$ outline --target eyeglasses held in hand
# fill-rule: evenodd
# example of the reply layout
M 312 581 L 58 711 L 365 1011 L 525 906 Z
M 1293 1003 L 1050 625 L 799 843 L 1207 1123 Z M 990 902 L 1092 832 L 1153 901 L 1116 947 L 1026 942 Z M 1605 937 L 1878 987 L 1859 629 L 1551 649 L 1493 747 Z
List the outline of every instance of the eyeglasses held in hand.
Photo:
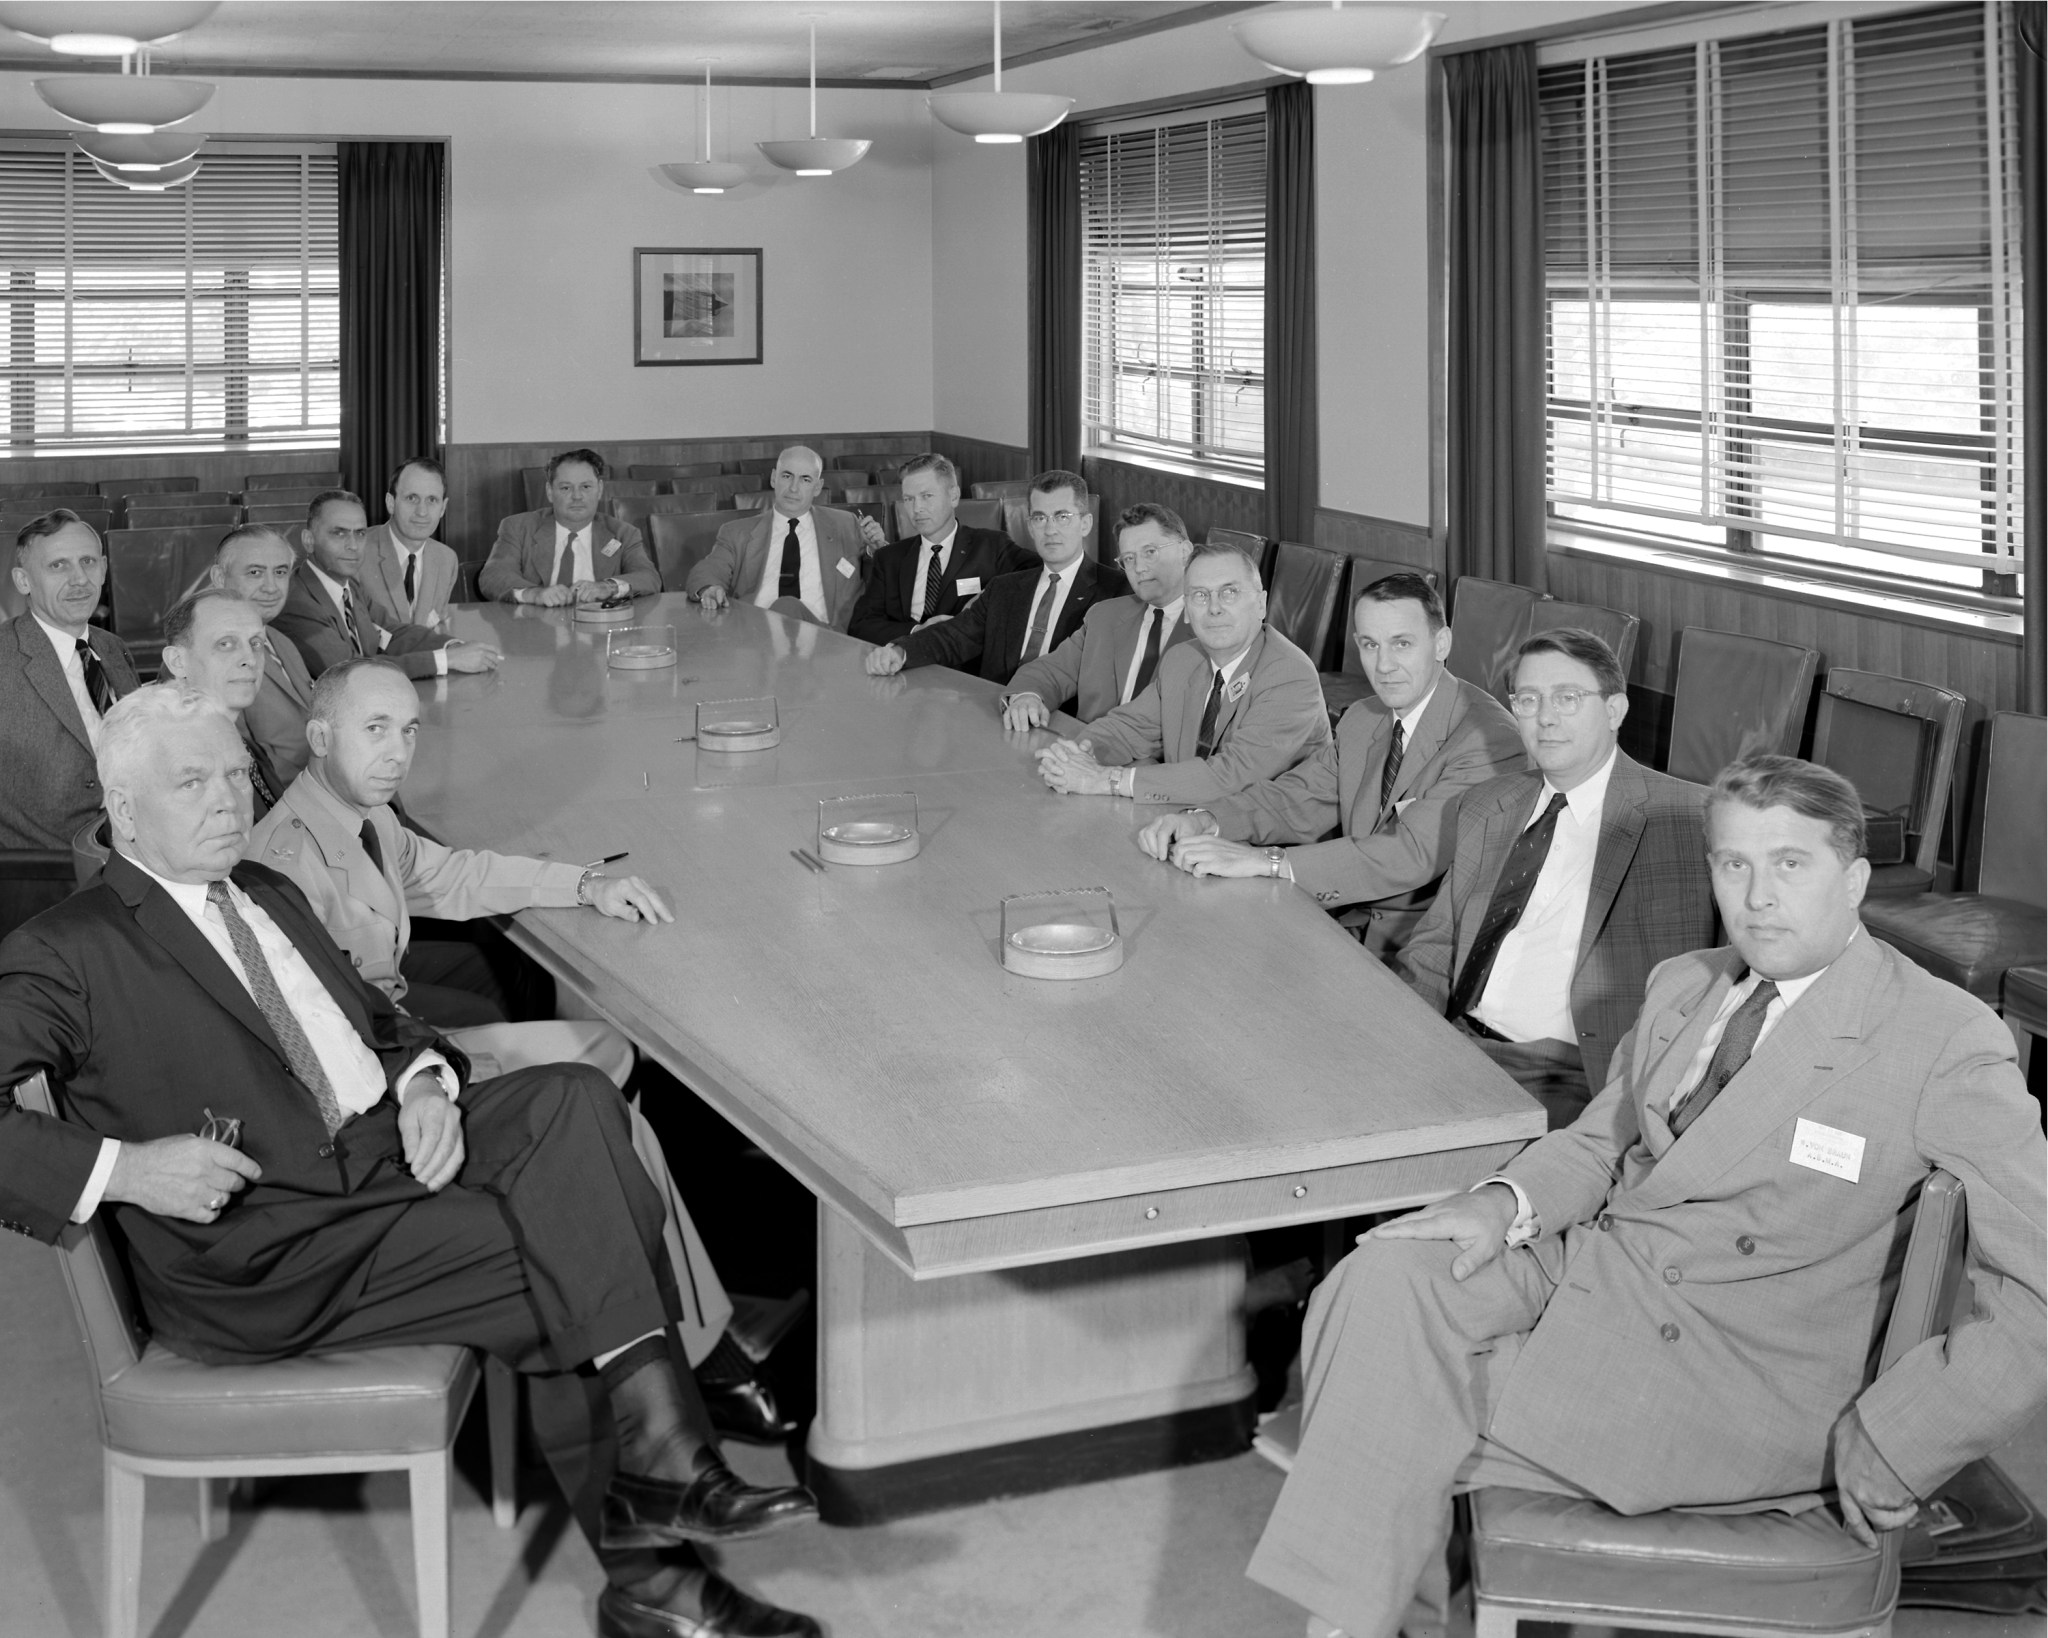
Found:
M 1552 690 L 1548 700 L 1557 716 L 1567 718 L 1576 716 L 1587 698 L 1603 697 L 1596 692 L 1573 687 L 1564 687 Z M 1533 689 L 1512 693 L 1508 702 L 1513 713 L 1518 717 L 1531 718 L 1537 716 L 1543 707 L 1545 696 Z
M 206 1117 L 197 1135 L 205 1140 L 220 1143 L 233 1148 L 239 1148 L 243 1122 L 240 1117 L 214 1117 L 209 1107 L 202 1110 Z

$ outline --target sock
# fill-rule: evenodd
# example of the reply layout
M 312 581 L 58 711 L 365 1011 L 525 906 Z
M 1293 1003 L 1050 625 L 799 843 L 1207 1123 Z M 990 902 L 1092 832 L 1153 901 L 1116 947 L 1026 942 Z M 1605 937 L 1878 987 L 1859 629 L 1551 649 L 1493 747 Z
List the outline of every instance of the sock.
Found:
M 693 1379 L 685 1372 L 678 1378 L 665 1336 L 651 1335 L 631 1344 L 623 1353 L 616 1354 L 598 1371 L 611 1403 L 617 1438 L 619 1471 L 633 1476 L 687 1483 L 720 1460 L 715 1433 Z

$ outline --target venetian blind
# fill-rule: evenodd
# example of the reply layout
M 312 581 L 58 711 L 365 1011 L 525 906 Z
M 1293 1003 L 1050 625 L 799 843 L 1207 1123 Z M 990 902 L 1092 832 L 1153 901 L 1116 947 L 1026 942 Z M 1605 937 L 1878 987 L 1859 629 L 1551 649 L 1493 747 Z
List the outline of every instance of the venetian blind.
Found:
M 1092 450 L 1160 455 L 1229 471 L 1262 473 L 1264 425 L 1265 116 L 1261 105 L 1223 109 L 1084 131 L 1080 146 L 1083 247 L 1084 438 Z
M 0 375 L 6 384 L 9 444 L 16 454 L 334 443 L 339 433 L 337 206 L 332 147 L 208 144 L 203 168 L 190 183 L 161 193 L 132 192 L 104 180 L 71 144 L 52 140 L 0 139 L 0 273 L 4 273 L 7 326 Z
M 1846 18 L 1788 32 L 1546 66 L 1541 77 L 1550 356 L 1549 490 L 1557 514 L 1858 571 L 1998 593 L 2019 569 L 2021 519 L 2020 238 L 2015 90 L 2005 9 L 1990 3 Z

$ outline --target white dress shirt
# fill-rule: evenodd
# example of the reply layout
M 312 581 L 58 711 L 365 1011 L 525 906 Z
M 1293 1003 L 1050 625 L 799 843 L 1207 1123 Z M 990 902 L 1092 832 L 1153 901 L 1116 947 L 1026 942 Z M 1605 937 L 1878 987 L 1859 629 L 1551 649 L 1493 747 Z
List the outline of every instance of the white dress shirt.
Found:
M 571 585 L 597 580 L 594 569 L 593 544 L 595 519 L 576 528 L 573 534 L 575 543 L 572 555 Z M 571 542 L 572 532 L 569 527 L 556 520 L 554 547 L 545 584 L 556 584 L 556 574 L 563 550 Z
M 259 906 L 231 881 L 226 884 L 231 899 L 256 938 L 286 1004 L 303 1029 L 342 1110 L 351 1117 L 373 1108 L 386 1094 L 384 1068 L 299 951 Z M 209 884 L 172 882 L 130 859 L 168 893 L 254 998 L 254 993 L 219 910 L 208 899 Z M 119 1151 L 119 1139 L 104 1138 L 93 1170 L 72 1214 L 72 1222 L 85 1223 L 98 1207 Z M 451 1099 L 459 1094 L 459 1083 L 450 1064 L 439 1052 L 423 1051 L 397 1080 L 402 1088 L 417 1074 L 434 1073 Z
M 85 681 L 83 663 L 76 646 L 80 639 L 46 622 L 38 613 L 34 620 L 51 642 L 75 703 L 79 711 L 92 747 L 97 750 L 102 718 L 93 703 Z
M 814 515 L 807 510 L 796 522 L 799 545 L 799 601 L 820 622 L 828 621 Z M 781 561 L 791 519 L 773 510 L 768 548 L 760 585 L 753 599 L 754 606 L 766 609 L 779 597 Z
M 1436 692 L 1442 685 L 1443 672 L 1439 672 L 1438 680 L 1421 700 L 1406 710 L 1394 714 L 1401 727 L 1404 751 L 1404 756 Z
M 1470 1013 L 1480 1022 L 1512 1042 L 1554 1040 L 1576 1045 L 1578 1038 L 1571 1011 L 1570 996 L 1597 853 L 1604 802 L 1615 763 L 1614 750 L 1598 770 L 1565 795 L 1566 806 L 1557 817 L 1550 845 L 1520 919 L 1502 939 L 1485 986 Z M 1558 792 L 1546 777 L 1524 830 L 1532 828 Z
M 1058 569 L 1043 568 L 1028 606 L 1025 630 L 1025 646 L 1028 651 L 1030 631 L 1036 626 L 1040 599 L 1045 596 L 1048 582 L 1053 582 L 1054 589 L 1046 615 L 1042 645 L 1037 652 L 1020 652 L 1021 661 L 1036 659 L 1056 645 L 1056 633 L 1064 606 L 1073 590 L 1081 560 L 1079 555 Z
M 935 546 L 939 549 L 935 568 L 941 577 L 950 561 L 951 549 L 958 532 L 957 520 L 941 537 L 920 536 L 918 552 L 918 568 L 912 590 L 911 609 L 919 611 L 915 617 L 920 621 L 929 618 L 938 599 L 935 588 L 931 595 L 927 593 L 927 575 L 934 567 L 930 550 Z
M 329 575 L 309 557 L 306 561 L 308 567 L 330 595 L 337 609 L 343 612 L 345 620 L 352 612 L 359 642 L 363 638 L 366 622 L 373 622 L 374 618 L 360 600 L 354 597 L 352 584 L 342 582 Z M 445 648 L 438 648 L 433 651 L 436 676 L 445 676 L 448 671 L 448 658 Z M 392 634 L 379 626 L 376 650 L 367 652 L 381 653 L 388 649 Z
M 425 543 L 416 545 L 404 540 L 394 528 L 388 531 L 388 537 L 397 555 L 397 570 L 394 582 L 394 592 L 405 601 L 405 613 L 408 620 L 415 620 L 418 595 L 425 572 L 421 561 Z M 414 592 L 408 596 L 405 590 L 405 581 L 408 565 L 412 569 Z
M 1163 655 L 1183 611 L 1185 599 L 1184 595 L 1159 608 L 1148 607 L 1141 618 L 1138 628 L 1138 636 L 1119 696 L 1119 703 L 1128 703 L 1138 692 L 1137 681 L 1147 645 L 1146 632 L 1156 613 L 1158 617 L 1158 653 Z

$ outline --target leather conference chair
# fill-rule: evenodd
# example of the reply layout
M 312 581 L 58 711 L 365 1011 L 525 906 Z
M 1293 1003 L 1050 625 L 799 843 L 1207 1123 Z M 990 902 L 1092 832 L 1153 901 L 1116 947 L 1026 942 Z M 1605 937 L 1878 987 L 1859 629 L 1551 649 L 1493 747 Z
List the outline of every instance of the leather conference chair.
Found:
M 1886 897 L 1925 892 L 1932 887 L 1966 702 L 1962 694 L 1932 685 L 1838 667 L 1828 672 L 1816 719 L 1811 759 L 1839 772 L 1855 784 L 1867 811 L 1904 820 L 1903 858 L 1873 864 L 1869 894 Z
M 623 478 L 608 478 L 605 482 L 605 490 L 608 497 L 650 497 L 663 491 L 663 480 L 627 477 Z
M 113 631 L 126 643 L 139 672 L 145 675 L 157 669 L 163 645 L 163 618 L 173 604 L 205 579 L 213 561 L 222 527 L 216 524 L 151 529 L 114 529 L 105 535 L 109 591 L 113 604 Z
M 828 467 L 821 472 L 819 488 L 823 491 L 842 491 L 854 488 L 867 488 L 875 482 L 871 471 L 854 468 Z
M 153 477 L 148 476 L 129 476 L 103 479 L 97 483 L 97 492 L 110 500 L 138 494 L 169 494 L 196 493 L 199 489 L 198 479 L 194 476 Z
M 1640 619 L 1636 615 L 1599 606 L 1542 598 L 1531 604 L 1524 639 L 1544 631 L 1573 628 L 1587 631 L 1603 640 L 1614 654 L 1625 677 L 1629 671 L 1640 628 Z M 1506 688 L 1507 678 L 1503 673 L 1501 687 Z
M 1014 479 L 977 482 L 971 485 L 970 498 L 999 500 L 1028 495 L 1031 480 L 1027 478 Z
M 111 526 L 111 512 L 103 503 L 90 506 L 68 504 L 74 500 L 84 500 L 86 497 L 50 497 L 46 503 L 34 501 L 0 507 L 0 545 L 6 549 L 6 565 L 12 567 L 11 550 L 20 530 L 49 511 L 62 507 L 75 513 L 94 528 L 103 538 Z M 11 575 L 0 575 L 0 581 L 11 583 Z
M 76 888 L 71 853 L 60 849 L 0 849 L 0 940 L 30 918 L 66 898 Z
M 146 1477 L 197 1478 L 201 1537 L 215 1540 L 225 1525 L 219 1481 L 263 1476 L 405 1470 L 410 1484 L 420 1638 L 447 1638 L 449 1627 L 449 1491 L 453 1442 L 479 1378 L 478 1356 L 465 1346 L 421 1344 L 359 1350 L 252 1365 L 207 1365 L 183 1358 L 148 1338 L 106 1213 L 66 1227 L 57 1248 L 91 1371 L 103 1453 L 106 1638 L 137 1638 Z M 494 1518 L 502 1529 L 514 1523 L 516 1379 L 510 1367 L 491 1360 L 486 1367 Z M 14 1088 L 14 1100 L 23 1110 L 57 1113 L 45 1078 L 40 1074 Z
M 733 509 L 741 511 L 752 511 L 764 509 L 772 505 L 774 498 L 773 493 L 763 490 L 732 493 L 728 496 L 716 497 L 722 504 L 728 501 Z
M 1271 552 L 1273 544 L 1263 536 L 1247 531 L 1216 527 L 1206 530 L 1205 543 L 1215 545 L 1232 545 L 1244 550 L 1259 567 L 1263 579 L 1270 580 L 1272 569 Z
M 1354 639 L 1352 618 L 1360 594 L 1377 580 L 1396 573 L 1419 573 L 1433 589 L 1440 587 L 1437 572 L 1414 565 L 1354 556 L 1348 562 L 1348 587 L 1338 609 L 1334 641 L 1339 653 L 1338 670 L 1320 674 L 1325 703 L 1333 726 L 1350 706 L 1370 696 L 1372 689 Z
M 1764 753 L 1796 755 L 1819 658 L 1816 650 L 1735 633 L 1688 627 L 1681 634 L 1666 773 L 1695 783 L 1709 784 L 1722 768 L 1744 756 Z
M 2001 711 L 1992 718 L 1987 748 L 1988 770 L 1977 839 L 1978 883 L 1977 891 L 1865 899 L 1860 912 L 1867 929 L 1930 971 L 1996 1007 L 2006 972 L 2015 967 L 2042 964 L 2048 953 L 2048 718 Z
M 106 815 L 101 813 L 88 820 L 73 835 L 70 852 L 74 888 L 81 891 L 95 884 L 102 874 L 112 851 L 110 823 Z
M 308 472 L 302 471 L 247 475 L 244 484 L 244 490 L 300 489 L 316 492 L 343 486 L 340 472 Z
M 153 506 L 131 505 L 127 509 L 123 526 L 128 529 L 155 529 L 209 526 L 221 531 L 243 521 L 243 509 L 236 504 L 220 503 L 183 506 Z
M 870 502 L 882 507 L 878 518 L 891 541 L 901 537 L 904 533 L 901 484 L 876 482 L 865 486 L 851 486 L 840 491 L 834 504 L 857 510 Z
M 723 463 L 716 461 L 662 465 L 636 464 L 629 466 L 629 476 L 635 479 L 670 480 L 684 478 L 720 476 L 724 473 Z
M 311 503 L 317 496 L 339 485 L 320 486 L 274 486 L 244 490 L 239 498 L 245 508 L 260 506 L 268 508 L 295 507 L 302 520 Z M 377 499 L 381 505 L 381 494 Z M 367 503 L 372 498 L 365 497 Z
M 1465 575 L 1456 581 L 1451 609 L 1453 642 L 1445 667 L 1460 678 L 1499 696 L 1503 689 L 1502 676 L 1528 630 L 1532 609 L 1540 599 L 1532 588 Z
M 0 484 L 0 504 L 23 500 L 47 501 L 51 506 L 65 504 L 64 497 L 97 497 L 98 492 L 93 484 L 87 481 L 44 481 Z
M 656 557 L 664 591 L 680 592 L 692 567 L 709 553 L 719 530 L 735 518 L 730 509 L 693 513 L 654 512 L 648 519 L 650 547 Z
M 765 479 L 774 472 L 779 458 L 778 454 L 762 457 L 746 457 L 723 462 L 724 473 L 731 475 L 752 475 Z
M 967 526 L 986 529 L 1000 529 L 1004 527 L 1003 504 L 1000 499 L 982 498 L 962 499 L 955 511 L 959 523 Z
M 243 507 L 243 521 L 248 524 L 261 524 L 276 528 L 288 528 L 305 523 L 308 513 L 308 503 L 293 503 L 275 504 L 260 502 Z
M 463 562 L 458 564 L 454 589 L 450 599 L 451 603 L 475 603 L 481 601 L 477 584 L 481 565 L 471 562 Z
M 1801 1513 L 1712 1514 L 1675 1510 L 1625 1517 L 1591 1501 L 1501 1487 L 1473 1493 L 1471 1538 L 1476 1638 L 1513 1638 L 1521 1621 L 1661 1630 L 1736 1638 L 1888 1638 L 1899 1590 L 1903 1530 L 1883 1532 L 1876 1548 L 1865 1548 L 1823 1508 Z M 1881 1357 L 1880 1372 L 1926 1339 L 1946 1332 L 1961 1278 L 1966 1223 L 1963 1184 L 1937 1169 L 1922 1188 Z
M 524 503 L 523 510 L 531 512 L 542 509 L 546 504 L 547 470 L 545 466 L 521 468 L 520 473 Z
M 1268 579 L 1266 625 L 1291 640 L 1322 670 L 1327 664 L 1332 630 L 1347 560 L 1343 554 L 1284 539 L 1275 544 L 1272 570 Z
M 2023 1049 L 2024 1068 L 2030 1090 L 2044 1103 L 2044 1124 L 2048 1124 L 2048 1066 L 2043 1065 L 2048 1056 L 2048 1022 L 2043 1019 L 2048 1007 L 2048 966 L 2037 963 L 2009 969 L 2003 979 L 2001 1011 L 2016 1037 L 2023 1034 L 2029 1038 Z

